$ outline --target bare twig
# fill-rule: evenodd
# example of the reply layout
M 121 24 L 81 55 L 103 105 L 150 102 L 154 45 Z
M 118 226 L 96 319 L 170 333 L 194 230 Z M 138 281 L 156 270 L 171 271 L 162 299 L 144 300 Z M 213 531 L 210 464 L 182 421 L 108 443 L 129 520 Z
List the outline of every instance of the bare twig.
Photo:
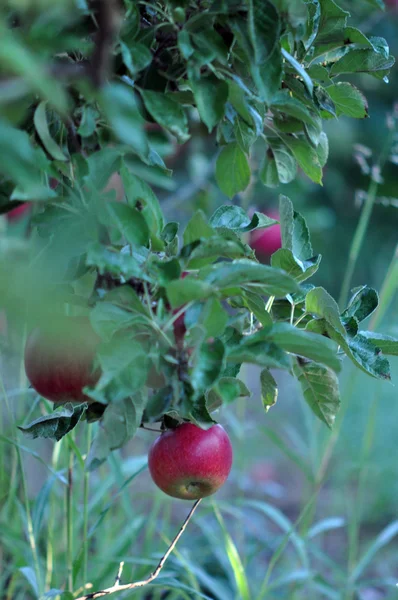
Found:
M 124 561 L 120 563 L 114 585 L 108 588 L 87 594 L 76 599 L 77 600 L 93 600 L 119 592 L 144 586 L 149 584 L 157 578 L 164 566 L 169 556 L 174 549 L 176 545 L 186 528 L 201 500 L 199 498 L 193 505 L 178 533 L 173 540 L 166 552 L 161 559 L 156 568 L 149 576 L 147 579 L 139 581 L 121 585 L 120 581 L 124 565 Z
M 95 48 L 91 60 L 91 77 L 93 82 L 96 87 L 101 87 L 106 81 L 111 71 L 113 54 L 113 46 L 116 35 L 121 25 L 122 20 L 119 0 L 99 0 L 97 4 L 98 8 L 96 15 L 96 20 L 98 24 L 98 30 L 95 41 Z

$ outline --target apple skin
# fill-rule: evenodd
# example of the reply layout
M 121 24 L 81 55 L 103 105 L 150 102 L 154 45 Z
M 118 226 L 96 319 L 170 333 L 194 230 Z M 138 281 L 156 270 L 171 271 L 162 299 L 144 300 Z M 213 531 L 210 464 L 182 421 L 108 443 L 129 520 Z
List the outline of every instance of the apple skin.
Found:
M 22 218 L 26 213 L 30 211 L 31 207 L 31 203 L 23 203 L 14 208 L 6 214 L 6 217 L 9 222 L 15 222 Z
M 95 333 L 87 317 L 68 317 L 62 324 L 58 324 L 50 331 L 46 329 L 36 328 L 29 335 L 25 348 L 25 368 L 26 374 L 33 388 L 42 396 L 55 403 L 64 402 L 78 402 L 93 401 L 83 393 L 82 388 L 86 386 L 95 386 L 100 376 L 99 370 L 94 371 L 93 366 L 96 350 L 100 340 Z
M 250 236 L 250 246 L 256 253 L 257 257 L 266 256 L 268 257 L 281 248 L 282 243 L 281 238 L 281 229 L 279 224 L 264 229 L 253 231 Z M 271 218 L 279 220 L 279 214 L 275 211 L 270 211 L 265 214 Z
M 231 470 L 233 455 L 232 446 L 228 435 L 221 425 L 214 425 L 206 431 L 191 423 L 184 423 L 175 429 L 171 429 L 164 432 L 154 442 L 149 450 L 148 463 L 150 473 L 155 484 L 167 495 L 180 499 L 193 500 L 212 495 L 224 484 Z

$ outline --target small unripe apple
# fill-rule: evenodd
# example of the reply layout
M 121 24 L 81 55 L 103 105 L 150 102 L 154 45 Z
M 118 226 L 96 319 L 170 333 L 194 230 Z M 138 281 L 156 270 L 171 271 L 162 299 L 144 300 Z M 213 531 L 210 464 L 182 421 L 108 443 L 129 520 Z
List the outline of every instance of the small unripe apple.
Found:
M 250 245 L 255 252 L 258 258 L 265 256 L 269 257 L 280 248 L 282 244 L 281 237 L 281 229 L 279 223 L 268 228 L 253 231 L 250 236 Z M 279 220 L 279 214 L 275 211 L 266 212 L 268 217 Z
M 155 484 L 164 492 L 170 496 L 177 498 L 191 500 L 208 496 L 216 492 L 225 482 L 228 477 L 232 464 L 232 446 L 228 435 L 221 425 L 214 425 L 206 431 L 191 423 L 184 423 L 176 428 L 165 431 L 155 441 L 149 450 L 148 463 L 150 473 Z
M 85 386 L 95 386 L 100 376 L 99 370 L 94 370 L 94 359 L 99 340 L 86 317 L 68 317 L 62 323 L 58 323 L 53 329 L 36 328 L 29 336 L 25 348 L 25 368 L 26 374 L 33 388 L 43 397 L 54 402 L 82 402 L 91 400 L 82 391 Z

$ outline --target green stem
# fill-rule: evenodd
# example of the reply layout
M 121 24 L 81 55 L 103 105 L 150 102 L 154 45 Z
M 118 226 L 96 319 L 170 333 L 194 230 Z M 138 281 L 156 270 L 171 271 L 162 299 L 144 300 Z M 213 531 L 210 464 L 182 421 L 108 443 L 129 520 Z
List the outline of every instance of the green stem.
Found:
M 83 563 L 83 586 L 87 582 L 88 560 L 88 548 L 89 544 L 88 535 L 88 519 L 89 515 L 88 511 L 89 495 L 89 477 L 90 475 L 88 471 L 85 471 L 84 476 L 83 503 L 84 503 L 83 526 L 83 542 L 84 546 Z M 92 428 L 90 424 L 87 424 L 87 455 L 90 449 L 92 436 Z
M 74 455 L 72 447 L 68 444 L 68 483 L 66 493 L 66 502 L 67 522 L 66 521 L 67 533 L 67 591 L 73 592 L 74 583 L 73 580 L 73 471 Z M 69 435 L 73 436 L 73 431 Z
M 380 294 L 379 305 L 376 312 L 372 316 L 369 326 L 370 331 L 377 329 L 385 314 L 398 288 L 398 244 L 397 244 L 390 264 L 381 289 Z
M 39 557 L 34 534 L 27 484 L 21 452 L 16 434 L 14 433 L 15 429 L 14 421 L 3 379 L 0 377 L 0 386 L 3 394 L 13 433 L 17 458 L 19 464 L 21 476 L 24 500 L 24 504 L 26 516 L 27 529 L 27 533 L 32 555 L 39 594 L 40 597 L 42 593 L 42 584 L 40 566 Z
M 372 175 L 365 201 L 363 205 L 358 223 L 351 244 L 347 265 L 344 276 L 339 299 L 339 306 L 343 309 L 347 300 L 350 289 L 353 276 L 358 258 L 361 251 L 372 213 L 373 208 L 376 198 L 378 187 L 378 183 Z M 378 160 L 372 169 L 378 168 L 381 173 L 387 158 L 395 128 L 390 128 L 386 141 L 383 147 Z
M 272 307 L 275 300 L 275 296 L 270 296 L 265 306 L 265 310 L 269 313 L 271 312 Z
M 55 507 L 57 503 L 57 497 L 53 490 L 52 492 L 50 502 L 50 511 L 47 529 L 47 538 L 46 561 L 45 589 L 50 589 L 52 582 L 54 559 L 53 535 L 55 526 Z M 58 443 L 54 444 L 52 456 L 52 468 L 55 473 L 58 469 L 58 464 L 62 443 L 62 439 Z

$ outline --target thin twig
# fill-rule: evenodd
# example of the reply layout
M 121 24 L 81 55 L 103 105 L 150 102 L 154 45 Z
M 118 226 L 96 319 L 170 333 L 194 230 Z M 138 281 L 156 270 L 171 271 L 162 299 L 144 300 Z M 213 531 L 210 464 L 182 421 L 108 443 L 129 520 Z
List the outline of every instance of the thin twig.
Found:
M 124 561 L 120 563 L 116 579 L 114 585 L 108 588 L 94 592 L 76 599 L 77 600 L 95 600 L 98 598 L 110 595 L 114 593 L 145 586 L 149 584 L 157 578 L 164 566 L 169 556 L 174 549 L 176 545 L 186 528 L 201 500 L 199 498 L 193 505 L 178 533 L 173 540 L 168 549 L 161 559 L 156 568 L 149 576 L 147 579 L 139 581 L 121 585 L 120 581 L 124 565 Z
M 95 48 L 91 60 L 91 76 L 94 86 L 98 88 L 102 86 L 106 81 L 111 72 L 113 55 L 113 47 L 116 36 L 122 22 L 119 0 L 101 0 L 98 4 L 98 10 L 96 14 L 96 18 L 98 25 L 98 30 L 95 42 Z

